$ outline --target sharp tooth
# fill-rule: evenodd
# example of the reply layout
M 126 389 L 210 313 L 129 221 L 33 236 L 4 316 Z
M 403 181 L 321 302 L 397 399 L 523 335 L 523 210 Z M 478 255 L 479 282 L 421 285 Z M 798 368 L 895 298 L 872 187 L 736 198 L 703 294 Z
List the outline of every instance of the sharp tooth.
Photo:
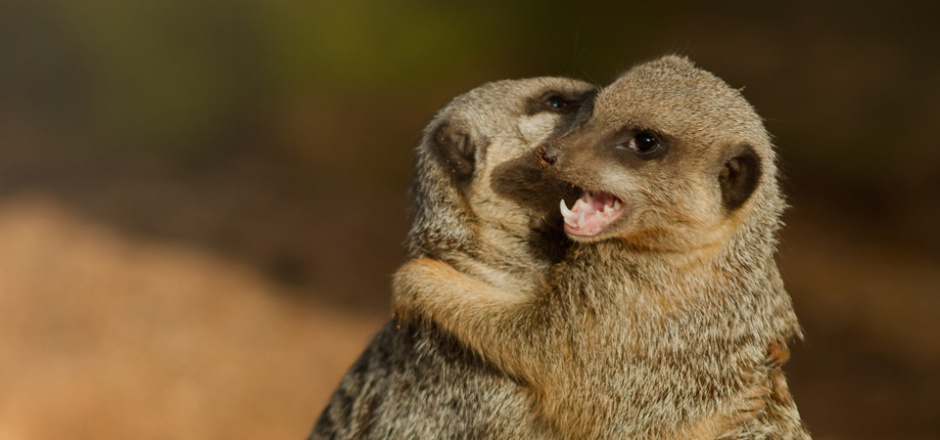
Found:
M 563 198 L 560 202 L 560 208 L 561 212 L 566 219 L 570 216 L 574 214 L 573 213 L 567 206 Z
M 579 217 L 578 221 L 577 226 L 579 229 L 584 227 L 585 223 L 585 214 L 582 212 Z
M 577 200 L 573 208 L 577 210 L 583 210 L 590 206 L 590 204 L 583 199 L 585 198 L 582 198 Z
M 589 192 L 585 192 L 585 194 L 583 197 L 583 198 L 587 204 L 592 205 L 593 203 L 593 195 Z
M 613 209 L 615 210 L 619 210 L 621 206 L 620 201 L 615 199 L 613 205 Z
M 613 211 L 611 205 L 605 205 L 603 210 L 603 214 L 606 216 L 609 216 Z
M 572 220 L 566 217 L 564 219 L 564 223 L 568 225 L 573 228 L 578 228 L 578 224 L 576 223 Z

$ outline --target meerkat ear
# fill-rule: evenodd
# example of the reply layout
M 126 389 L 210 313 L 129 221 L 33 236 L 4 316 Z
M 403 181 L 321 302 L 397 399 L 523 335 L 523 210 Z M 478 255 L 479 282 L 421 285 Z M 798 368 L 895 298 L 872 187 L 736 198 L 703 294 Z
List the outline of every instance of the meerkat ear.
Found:
M 452 172 L 454 177 L 459 181 L 469 180 L 472 176 L 475 166 L 475 146 L 468 133 L 446 121 L 438 126 L 432 134 L 431 139 L 432 149 L 437 158 L 444 167 Z
M 723 205 L 728 212 L 733 211 L 741 206 L 751 195 L 757 187 L 761 173 L 760 158 L 752 146 L 748 145 L 738 147 L 738 153 L 724 163 L 719 174 L 719 180 Z

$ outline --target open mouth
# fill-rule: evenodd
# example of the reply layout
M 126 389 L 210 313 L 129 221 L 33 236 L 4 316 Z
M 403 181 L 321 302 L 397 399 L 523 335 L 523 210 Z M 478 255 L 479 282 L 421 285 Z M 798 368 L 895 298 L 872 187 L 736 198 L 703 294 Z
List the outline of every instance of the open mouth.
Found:
M 565 224 L 564 228 L 567 233 L 577 236 L 589 237 L 597 235 L 605 230 L 624 215 L 625 209 L 623 202 L 614 195 L 599 191 L 585 191 L 582 195 L 569 210 L 563 198 L 560 204 L 560 208 Z

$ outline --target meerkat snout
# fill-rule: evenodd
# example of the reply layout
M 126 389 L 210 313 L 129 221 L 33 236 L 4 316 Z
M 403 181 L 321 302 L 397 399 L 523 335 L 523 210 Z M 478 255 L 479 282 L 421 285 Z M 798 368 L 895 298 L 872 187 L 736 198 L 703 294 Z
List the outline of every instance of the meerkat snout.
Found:
M 577 195 L 569 209 L 569 204 L 564 198 L 560 200 L 559 207 L 564 223 L 564 230 L 573 239 L 587 239 L 598 235 L 607 230 L 627 213 L 626 205 L 621 197 L 605 191 L 575 187 Z M 549 174 L 556 175 L 561 173 L 564 160 L 562 149 L 554 147 L 548 144 L 542 144 L 537 148 L 536 160 L 540 168 Z
M 543 144 L 538 147 L 537 154 L 537 161 L 538 165 L 544 169 L 554 166 L 558 159 L 558 154 L 556 150 L 544 144 Z

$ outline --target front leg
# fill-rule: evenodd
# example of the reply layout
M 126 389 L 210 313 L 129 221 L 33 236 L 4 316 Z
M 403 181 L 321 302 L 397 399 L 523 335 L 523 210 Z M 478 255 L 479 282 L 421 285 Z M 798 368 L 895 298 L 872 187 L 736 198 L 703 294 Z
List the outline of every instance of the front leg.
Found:
M 393 282 L 394 291 L 393 302 L 395 313 L 404 319 L 430 319 L 452 334 L 460 341 L 495 366 L 536 386 L 553 380 L 559 362 L 551 356 L 561 351 L 556 349 L 558 338 L 554 335 L 546 305 L 547 299 L 542 295 L 521 295 L 516 292 L 507 292 L 459 271 L 443 262 L 426 258 L 421 258 L 407 263 L 396 272 Z

